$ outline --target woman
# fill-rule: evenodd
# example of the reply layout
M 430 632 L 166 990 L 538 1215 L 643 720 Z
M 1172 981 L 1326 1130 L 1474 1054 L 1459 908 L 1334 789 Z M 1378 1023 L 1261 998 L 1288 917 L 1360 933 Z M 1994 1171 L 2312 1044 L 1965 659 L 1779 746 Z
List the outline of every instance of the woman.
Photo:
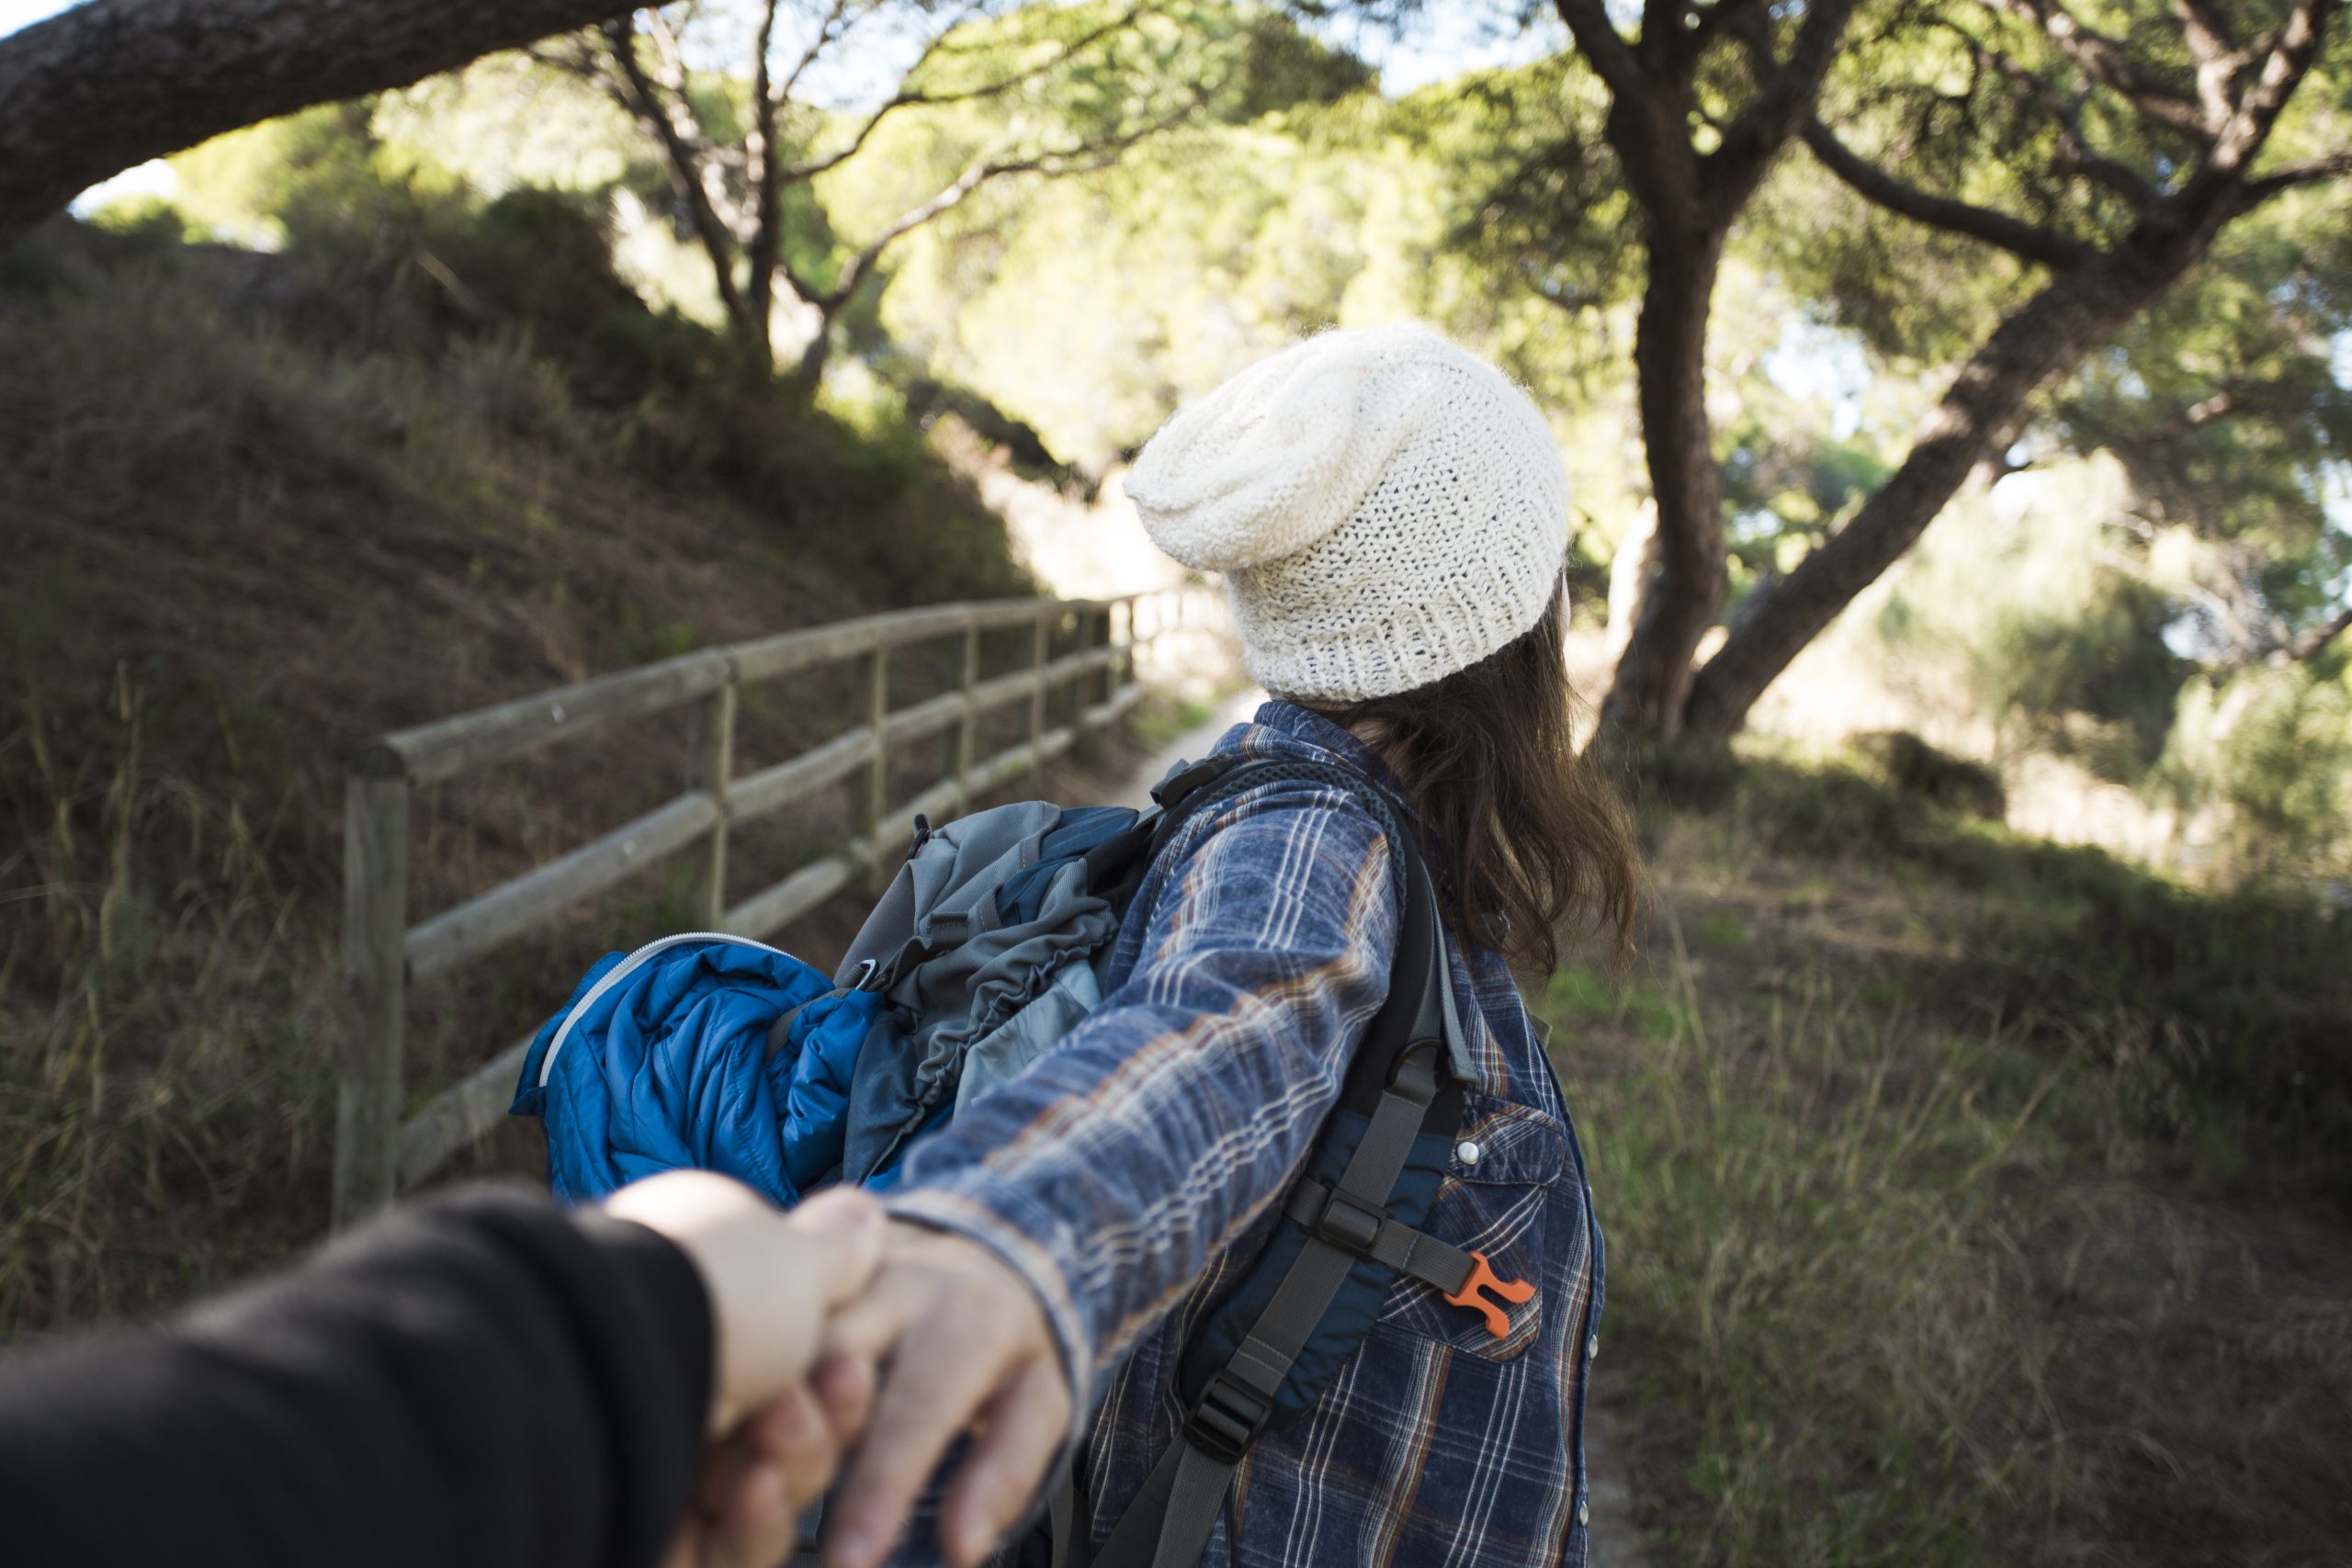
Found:
M 1439 884 L 1470 1055 L 1469 1113 L 1428 1230 L 1538 1288 L 1495 1337 L 1481 1316 L 1405 1280 L 1315 1410 L 1261 1436 L 1231 1486 L 1202 1561 L 1250 1564 L 1581 1564 L 1589 1514 L 1581 1443 L 1586 1372 L 1599 1347 L 1601 1244 L 1566 1109 L 1511 975 L 1549 971 L 1563 925 L 1577 919 L 1625 933 L 1634 876 L 1621 816 L 1573 755 L 1562 649 L 1567 486 L 1541 414 L 1498 371 L 1423 327 L 1329 333 L 1271 357 L 1182 412 L 1146 447 L 1126 486 L 1155 541 L 1189 567 L 1224 572 L 1251 671 L 1274 696 L 1220 751 L 1338 764 L 1373 781 L 1411 821 Z M 958 1433 L 976 1433 L 942 1504 L 937 1547 L 951 1562 L 975 1563 L 1028 1508 L 1038 1477 L 1080 1444 L 1085 1535 L 1099 1546 L 1179 1433 L 1174 1372 L 1186 1336 L 1261 1248 L 1388 982 L 1401 914 L 1393 855 L 1374 812 L 1351 791 L 1293 779 L 1250 787 L 1189 820 L 1152 868 L 1113 951 L 1103 1007 L 1023 1077 L 978 1100 L 911 1159 L 876 1284 L 835 1320 L 834 1344 L 885 1371 L 866 1438 L 828 1514 L 834 1568 L 872 1568 L 888 1554 L 926 1478 Z

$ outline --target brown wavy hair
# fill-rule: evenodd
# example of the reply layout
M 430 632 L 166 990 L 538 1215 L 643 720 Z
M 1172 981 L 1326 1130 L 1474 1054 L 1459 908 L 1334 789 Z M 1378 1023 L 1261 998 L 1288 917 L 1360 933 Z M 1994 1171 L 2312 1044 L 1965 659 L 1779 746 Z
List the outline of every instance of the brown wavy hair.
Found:
M 1545 974 L 1559 966 L 1566 934 L 1587 928 L 1606 936 L 1621 958 L 1629 949 L 1636 902 L 1637 871 L 1631 830 L 1618 795 L 1574 744 L 1560 592 L 1535 626 L 1491 656 L 1443 680 L 1397 694 L 1337 706 L 1317 704 L 1317 710 L 1367 739 L 1398 773 L 1443 868 L 1447 922 L 1457 933 L 1499 952 L 1521 974 Z

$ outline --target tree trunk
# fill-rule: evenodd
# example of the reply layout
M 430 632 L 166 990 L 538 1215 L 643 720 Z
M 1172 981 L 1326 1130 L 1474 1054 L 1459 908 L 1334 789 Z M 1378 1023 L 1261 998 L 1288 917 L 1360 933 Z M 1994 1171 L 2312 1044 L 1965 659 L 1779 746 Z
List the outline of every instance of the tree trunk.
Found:
M 1713 623 L 1725 593 L 1726 537 L 1722 512 L 1722 478 L 1713 454 L 1704 381 L 1709 310 L 1723 252 L 1724 233 L 1698 218 L 1696 202 L 1675 201 L 1654 207 L 1647 237 L 1648 271 L 1634 345 L 1639 410 L 1655 506 L 1654 569 L 1640 584 L 1631 634 L 1602 708 L 1604 723 L 1622 733 L 1670 741 L 1680 729 L 1697 646 Z
M 1681 733 L 1695 739 L 1724 741 L 1741 727 L 1757 698 L 1837 615 L 1913 545 L 2046 379 L 2075 364 L 2145 309 L 2203 254 L 2222 220 L 2218 212 L 2190 225 L 2155 224 L 2130 237 L 2106 257 L 2056 278 L 2002 323 L 1960 372 L 1940 403 L 1921 422 L 1905 461 L 1846 525 L 1813 551 L 1730 636 L 1692 682 Z
M 193 145 L 217 134 L 317 104 L 401 86 L 492 52 L 626 12 L 616 0 L 91 0 L 0 40 L 0 244 L 7 243 L 89 186 L 126 168 Z
M 824 371 L 830 361 L 831 347 L 832 312 L 821 312 L 817 330 L 803 348 L 786 380 L 794 390 L 803 396 L 813 396 L 820 387 Z

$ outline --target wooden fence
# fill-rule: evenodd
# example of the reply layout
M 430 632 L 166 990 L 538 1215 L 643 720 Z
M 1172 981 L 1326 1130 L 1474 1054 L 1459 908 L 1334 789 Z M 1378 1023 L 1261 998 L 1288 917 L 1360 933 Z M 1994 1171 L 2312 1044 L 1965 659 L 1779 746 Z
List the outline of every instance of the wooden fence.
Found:
M 861 875 L 876 880 L 908 840 L 914 813 L 943 817 L 1066 750 L 1083 731 L 1117 718 L 1140 696 L 1136 662 L 1156 640 L 1186 627 L 1186 590 L 1094 601 L 1035 600 L 953 604 L 876 615 L 703 650 L 401 731 L 369 742 L 357 752 L 346 781 L 344 1010 L 332 1214 L 338 1228 L 381 1208 L 486 1133 L 504 1114 L 528 1040 L 520 1041 L 409 1116 L 402 1064 L 410 987 L 485 956 L 668 856 L 691 853 L 699 919 L 710 930 L 763 937 L 806 913 Z M 410 924 L 408 847 L 412 791 L 613 725 L 689 706 L 684 788 L 673 800 L 590 842 L 414 925 Z M 850 728 L 782 762 L 739 777 L 733 760 L 738 694 L 746 688 L 854 660 L 858 695 Z M 731 908 L 725 903 L 729 829 L 854 780 L 854 837 Z M 888 700 L 893 650 L 959 637 L 963 647 L 959 687 L 895 710 Z M 888 799 L 893 750 L 954 730 L 947 776 L 902 803 Z M 1032 632 L 1029 666 L 979 680 L 981 634 L 1025 626 Z M 985 759 L 974 757 L 980 717 L 1025 700 L 1026 739 Z M 1048 695 L 1063 685 L 1078 688 L 1074 716 L 1048 728 Z M 1076 634 L 1073 652 L 1048 658 L 1057 633 Z

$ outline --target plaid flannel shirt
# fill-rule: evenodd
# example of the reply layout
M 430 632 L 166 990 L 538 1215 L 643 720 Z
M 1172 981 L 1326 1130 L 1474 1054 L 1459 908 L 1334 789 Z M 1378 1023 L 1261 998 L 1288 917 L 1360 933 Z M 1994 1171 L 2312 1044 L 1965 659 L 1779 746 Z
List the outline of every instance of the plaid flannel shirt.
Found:
M 1385 998 L 1401 915 L 1387 848 L 1373 814 L 1341 790 L 1290 779 L 1250 787 L 1193 815 L 1148 874 L 1113 951 L 1102 1007 L 1020 1077 L 978 1100 L 915 1152 L 894 1211 L 971 1236 L 1019 1269 L 1044 1303 L 1079 1394 L 1081 1493 L 1098 1547 L 1180 1429 L 1175 1373 L 1193 1328 L 1246 1274 L 1340 1090 L 1348 1056 Z M 1476 1311 L 1447 1304 L 1429 1285 L 1400 1278 L 1367 1338 L 1310 1414 L 1265 1431 L 1242 1463 L 1204 1562 L 1250 1568 L 1361 1568 L 1362 1564 L 1568 1565 L 1587 1562 L 1583 1405 L 1602 1300 L 1601 1239 L 1568 1111 L 1504 962 L 1494 953 L 1451 944 L 1453 982 L 1476 1070 L 1454 1159 L 1425 1228 L 1539 1288 L 1496 1338 Z M 1220 741 L 1219 752 L 1339 762 L 1373 778 L 1404 808 L 1392 773 L 1350 733 L 1297 705 L 1272 701 Z M 936 1551 L 928 1529 L 916 1529 L 908 1562 Z

